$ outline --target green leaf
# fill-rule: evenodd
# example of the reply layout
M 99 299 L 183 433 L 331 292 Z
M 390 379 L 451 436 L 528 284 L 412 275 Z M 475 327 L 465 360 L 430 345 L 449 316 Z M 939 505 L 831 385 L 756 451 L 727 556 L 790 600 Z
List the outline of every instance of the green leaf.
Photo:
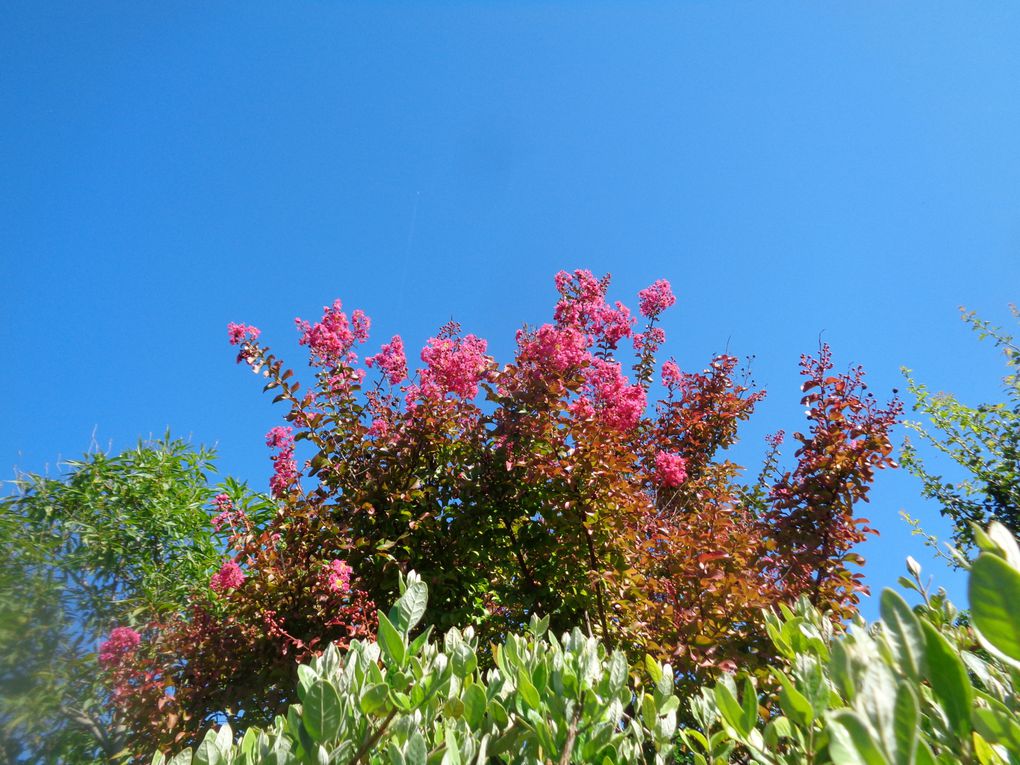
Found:
M 895 745 L 894 757 L 896 765 L 911 765 L 914 761 L 918 735 L 919 709 L 918 701 L 913 691 L 906 682 L 901 682 L 897 688 L 894 709 L 893 730 Z
M 388 686 L 384 683 L 379 683 L 371 686 L 363 692 L 359 701 L 359 707 L 366 715 L 374 715 L 384 708 L 389 692 Z
M 331 740 L 337 736 L 342 714 L 341 701 L 338 692 L 332 684 L 324 680 L 319 680 L 311 685 L 306 693 L 302 706 L 302 720 L 305 727 L 314 740 L 322 742 Z
M 880 606 L 881 616 L 902 669 L 911 679 L 918 679 L 922 674 L 925 645 L 924 637 L 919 620 L 907 603 L 899 594 L 890 589 L 884 589 L 881 595 Z
M 960 740 L 966 740 L 969 736 L 971 728 L 970 717 L 973 700 L 973 690 L 963 662 L 958 653 L 943 635 L 927 621 L 922 621 L 921 625 L 925 636 L 927 677 L 934 693 L 946 714 L 952 728 Z
M 754 687 L 749 678 L 744 683 L 742 703 L 743 713 L 743 723 L 748 731 L 754 728 L 758 718 L 758 698 Z
M 616 695 L 623 688 L 627 681 L 628 666 L 622 652 L 614 651 L 609 662 L 609 695 Z
M 651 656 L 646 654 L 644 660 L 646 670 L 653 682 L 657 683 L 661 678 L 663 674 L 661 667 L 657 661 Z
M 539 710 L 541 705 L 540 697 L 537 690 L 527 675 L 527 671 L 524 667 L 520 667 L 518 671 L 517 683 L 519 693 L 527 705 L 532 709 Z
M 473 729 L 477 729 L 484 717 L 486 705 L 486 698 L 485 693 L 479 685 L 471 684 L 464 692 L 462 698 L 464 705 L 464 715 L 469 726 Z
M 980 634 L 997 652 L 1020 666 L 1020 572 L 1010 566 L 1003 558 L 983 552 L 972 565 L 968 590 L 973 624 Z
M 447 726 L 446 731 L 446 751 L 442 759 L 442 765 L 460 765 L 461 760 L 455 732 L 451 727 Z
M 399 632 L 385 615 L 379 610 L 378 615 L 379 624 L 378 628 L 377 641 L 381 650 L 386 663 L 396 668 L 402 667 L 405 661 L 406 649 L 404 635 Z
M 972 718 L 975 728 L 979 734 L 990 742 L 1003 745 L 1016 755 L 1020 755 L 1020 725 L 1008 713 L 1004 714 L 997 709 L 975 708 Z
M 428 593 L 426 584 L 418 579 L 409 583 L 406 590 L 396 603 L 395 607 L 397 625 L 404 634 L 408 634 L 421 619 L 425 612 L 427 605 Z
M 878 747 L 866 723 L 855 711 L 843 710 L 833 715 L 832 720 L 845 731 L 846 737 L 841 739 L 839 747 L 858 762 L 868 765 L 890 765 L 887 759 Z M 848 762 L 841 759 L 833 753 L 833 762 Z
M 742 707 L 727 686 L 721 683 L 717 683 L 714 689 L 714 696 L 718 707 L 725 721 L 742 737 L 746 737 L 750 731 L 750 727 L 745 725 Z
M 780 698 L 780 704 L 785 714 L 796 724 L 806 728 L 814 721 L 814 711 L 808 699 L 798 691 L 793 682 L 785 673 L 775 668 L 770 668 L 771 673 L 779 680 L 781 685 L 779 694 Z
M 196 750 L 192 762 L 196 765 L 222 765 L 225 761 L 223 754 L 220 750 L 216 738 L 216 732 L 210 728 Z
M 455 675 L 460 678 L 464 678 L 473 673 L 477 665 L 477 659 L 474 651 L 468 643 L 458 643 L 453 651 L 450 662 Z
M 404 754 L 406 765 L 426 765 L 428 754 L 426 743 L 421 733 L 416 730 L 411 736 L 405 748 Z

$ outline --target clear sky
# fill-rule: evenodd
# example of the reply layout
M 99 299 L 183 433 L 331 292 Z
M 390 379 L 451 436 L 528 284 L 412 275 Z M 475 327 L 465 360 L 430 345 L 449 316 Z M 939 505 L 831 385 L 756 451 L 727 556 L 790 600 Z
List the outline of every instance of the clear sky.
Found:
M 413 349 L 451 317 L 489 340 L 496 357 L 506 360 L 518 326 L 550 316 L 555 271 L 583 267 L 614 274 L 614 298 L 626 299 L 658 277 L 671 280 L 680 302 L 666 317 L 667 349 L 685 367 L 700 369 L 714 351 L 756 356 L 753 371 L 770 392 L 739 448 L 748 460 L 761 455 L 763 433 L 800 427 L 798 356 L 829 340 L 839 364 L 863 363 L 879 395 L 903 384 L 898 369 L 907 364 L 930 386 L 974 401 L 996 397 L 1001 360 L 958 321 L 958 304 L 1005 324 L 1008 302 L 1020 300 L 1020 5 L 1015 3 L 869 2 L 469 3 L 6 2 L 0 27 L 0 349 L 0 472 L 41 471 L 98 443 L 118 449 L 165 429 L 220 448 L 221 468 L 265 489 L 271 469 L 262 437 L 278 416 L 225 342 L 227 321 L 254 322 L 273 346 L 300 365 L 292 318 L 313 318 L 336 297 L 371 314 L 377 341 L 401 331 Z M 893 583 L 907 554 L 929 560 L 897 514 L 905 507 L 940 534 L 946 528 L 918 498 L 918 486 L 907 474 L 887 473 L 866 510 L 884 535 L 864 548 L 872 587 Z M 938 573 L 962 602 L 959 577 Z

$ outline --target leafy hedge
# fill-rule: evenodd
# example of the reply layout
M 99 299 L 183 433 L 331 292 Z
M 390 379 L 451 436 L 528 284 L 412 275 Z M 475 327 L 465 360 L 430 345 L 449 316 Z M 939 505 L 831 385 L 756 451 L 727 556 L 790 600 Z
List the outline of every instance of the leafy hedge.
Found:
M 510 635 L 492 650 L 495 668 L 485 672 L 479 669 L 478 642 L 472 629 L 447 631 L 441 647 L 431 639 L 431 626 L 412 640 L 409 634 L 425 613 L 427 588 L 414 572 L 401 582 L 402 595 L 388 615 L 379 612 L 378 642 L 353 641 L 344 655 L 334 646 L 299 669 L 298 703 L 266 729 L 249 728 L 238 743 L 229 724 L 209 732 L 194 752 L 189 748 L 169 760 L 157 753 L 152 765 L 350 764 L 445 765 L 474 762 L 539 763 L 660 763 L 672 758 L 704 765 L 725 763 L 889 765 L 1014 764 L 1020 759 L 1020 547 L 1004 527 L 994 523 L 988 533 L 974 530 L 981 553 L 971 566 L 969 620 L 940 592 L 933 594 L 921 583 L 919 565 L 907 559 L 912 578 L 900 582 L 921 594 L 924 604 L 912 609 L 896 591 L 886 589 L 881 598 L 881 621 L 868 627 L 858 617 L 847 634 L 836 634 L 831 621 L 806 600 L 765 615 L 767 630 L 781 659 L 771 669 L 772 683 L 758 683 L 750 676 L 727 675 L 712 688 L 704 687 L 687 702 L 695 724 L 676 730 L 680 700 L 673 694 L 673 669 L 648 658 L 639 667 L 629 668 L 624 655 L 575 630 L 559 639 L 547 634 L 548 621 L 533 617 L 525 636 Z
M 1020 553 L 1015 540 L 1003 526 L 994 523 L 987 534 L 975 527 L 974 536 L 981 552 L 969 570 L 970 625 L 941 592 L 931 596 L 920 580 L 920 566 L 908 559 L 913 579 L 900 582 L 922 594 L 925 603 L 914 610 L 892 589 L 881 595 L 881 621 L 867 629 L 859 620 L 847 635 L 834 639 L 829 622 L 807 603 L 768 617 L 768 631 L 786 666 L 771 669 L 777 686 L 776 703 L 768 703 L 748 680 L 739 691 L 731 676 L 701 694 L 691 705 L 703 729 L 683 731 L 681 740 L 695 751 L 696 763 L 728 763 L 736 757 L 767 765 L 795 763 L 835 763 L 853 765 L 907 765 L 1020 763 Z
M 649 659 L 646 668 L 657 681 L 644 687 L 631 681 L 625 656 L 619 651 L 608 653 L 599 640 L 575 630 L 559 639 L 547 634 L 548 620 L 533 617 L 525 636 L 510 635 L 502 645 L 493 649 L 495 668 L 484 673 L 479 667 L 477 640 L 472 629 L 447 631 L 441 646 L 431 639 L 431 627 L 412 640 L 408 635 L 425 613 L 427 588 L 413 571 L 401 584 L 403 593 L 388 615 L 379 612 L 378 642 L 353 641 L 343 656 L 334 646 L 299 669 L 299 704 L 295 704 L 268 729 L 250 728 L 236 744 L 229 724 L 209 732 L 193 754 L 189 748 L 168 761 L 173 765 L 252 765 L 256 763 L 391 763 L 395 765 L 454 765 L 471 762 L 597 762 L 601 763 L 666 762 L 675 732 L 679 700 L 673 693 L 673 670 Z M 155 755 L 154 765 L 168 762 L 162 754 Z

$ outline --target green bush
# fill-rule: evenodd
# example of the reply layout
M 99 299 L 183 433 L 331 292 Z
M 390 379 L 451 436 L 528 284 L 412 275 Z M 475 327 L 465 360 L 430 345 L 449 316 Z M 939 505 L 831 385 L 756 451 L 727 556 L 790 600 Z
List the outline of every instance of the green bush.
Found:
M 731 675 L 692 701 L 691 708 L 702 729 L 681 731 L 681 742 L 693 751 L 696 763 L 726 763 L 736 758 L 762 764 L 833 763 L 855 765 L 926 765 L 930 763 L 1019 763 L 1020 755 L 1020 552 L 1014 539 L 1003 526 L 993 523 L 987 534 L 976 528 L 972 531 L 981 552 L 969 570 L 970 617 L 957 611 L 941 592 L 931 595 L 920 581 L 920 566 L 908 558 L 912 579 L 903 578 L 900 583 L 921 593 L 924 603 L 913 609 L 892 589 L 881 595 L 881 620 L 868 629 L 859 618 L 846 635 L 834 637 L 830 623 L 806 602 L 768 617 L 768 630 L 785 666 L 773 668 L 776 703 L 747 679 L 740 689 Z
M 493 647 L 494 668 L 484 672 L 479 668 L 478 642 L 472 629 L 447 631 L 441 646 L 430 639 L 431 627 L 413 639 L 408 635 L 425 614 L 427 591 L 425 583 L 413 571 L 401 583 L 402 595 L 387 616 L 380 611 L 376 642 L 354 641 L 344 654 L 331 645 L 322 655 L 299 667 L 298 703 L 267 729 L 249 728 L 238 744 L 229 725 L 210 731 L 194 752 L 188 749 L 168 760 L 160 753 L 153 758 L 154 765 L 238 765 L 303 763 L 389 763 L 393 765 L 453 765 L 477 762 L 583 762 L 610 763 L 665 762 L 675 733 L 679 700 L 673 693 L 673 670 L 648 658 L 643 672 L 654 681 L 646 685 L 632 678 L 623 652 L 608 653 L 600 641 L 576 629 L 559 639 L 547 634 L 548 620 L 533 617 L 524 636 L 508 635 L 502 645 Z

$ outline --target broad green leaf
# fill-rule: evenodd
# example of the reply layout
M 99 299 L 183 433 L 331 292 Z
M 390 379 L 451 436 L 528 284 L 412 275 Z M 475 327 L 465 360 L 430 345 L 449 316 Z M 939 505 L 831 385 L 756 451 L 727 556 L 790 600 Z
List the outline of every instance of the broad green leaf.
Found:
M 359 707 L 366 715 L 374 715 L 384 708 L 389 694 L 389 687 L 384 683 L 379 683 L 370 686 L 363 692 L 359 700 Z
M 1020 572 L 1010 566 L 1004 559 L 988 553 L 982 553 L 972 565 L 968 588 L 972 622 L 983 638 L 1000 654 L 1015 663 L 1020 664 Z
M 406 765 L 426 765 L 428 753 L 426 743 L 420 732 L 416 730 L 411 736 L 404 751 Z
M 406 654 L 405 637 L 396 628 L 383 612 L 378 611 L 378 630 L 377 641 L 386 662 L 396 668 L 402 667 L 404 663 Z
M 460 765 L 461 759 L 455 732 L 451 727 L 447 726 L 445 739 L 446 747 L 446 751 L 442 759 L 443 765 Z
M 421 619 L 425 612 L 428 598 L 427 587 L 424 582 L 418 580 L 409 583 L 406 590 L 396 603 L 397 625 L 405 635 L 411 631 Z
M 1020 725 L 1015 718 L 996 709 L 976 708 L 972 717 L 975 729 L 986 739 L 992 743 L 1000 744 L 1015 754 L 1020 756 Z
M 717 683 L 714 689 L 714 696 L 719 709 L 727 723 L 742 737 L 746 737 L 750 730 L 750 725 L 746 727 L 742 708 L 730 689 L 722 683 Z
M 662 676 L 663 673 L 660 664 L 651 656 L 646 654 L 644 661 L 646 671 L 649 675 L 653 682 L 657 683 Z
M 906 682 L 900 682 L 897 688 L 894 710 L 893 730 L 895 746 L 894 761 L 897 765 L 912 765 L 915 755 L 917 740 L 919 717 L 919 708 L 918 701 L 913 691 Z
M 523 666 L 518 669 L 517 682 L 518 690 L 521 697 L 529 707 L 536 710 L 540 710 L 540 697 L 537 690 L 528 676 L 526 670 Z
M 342 709 L 340 697 L 335 687 L 327 681 L 319 680 L 309 687 L 302 705 L 302 720 L 309 734 L 317 741 L 330 741 L 337 735 L 342 715 Z
M 963 662 L 956 650 L 938 630 L 927 621 L 922 621 L 921 625 L 925 636 L 927 677 L 935 694 L 947 716 L 953 730 L 962 741 L 970 735 L 970 718 L 973 699 L 973 690 Z
M 787 717 L 797 724 L 804 727 L 810 726 L 814 719 L 814 711 L 808 699 L 798 691 L 793 682 L 785 673 L 775 668 L 770 668 L 770 670 L 780 683 L 780 704 Z
M 746 678 L 744 684 L 742 703 L 743 713 L 743 724 L 749 730 L 754 728 L 758 718 L 758 701 L 757 694 L 754 687 L 749 678 Z
M 225 762 L 224 754 L 220 751 L 216 738 L 216 731 L 210 728 L 196 750 L 192 761 L 194 765 L 223 765 Z
M 845 731 L 853 752 L 859 762 L 869 765 L 890 765 L 888 760 L 878 747 L 866 723 L 855 711 L 843 710 L 833 715 L 832 720 Z M 843 747 L 848 743 L 843 740 Z
M 610 695 L 616 695 L 623 688 L 627 681 L 627 677 L 628 669 L 626 661 L 622 653 L 614 651 L 610 659 L 608 676 L 609 682 L 609 691 Z
M 881 595 L 880 606 L 881 616 L 902 669 L 912 679 L 919 678 L 923 670 L 924 648 L 924 637 L 919 620 L 907 603 L 899 594 L 890 589 L 884 589 Z
M 1020 547 L 1018 547 L 1017 541 L 1012 534 L 1004 525 L 994 519 L 990 524 L 988 530 L 988 537 L 1002 552 L 1007 562 L 1015 569 L 1020 569 Z
M 484 717 L 486 705 L 486 700 L 485 693 L 480 685 L 471 684 L 464 692 L 462 698 L 464 706 L 464 715 L 469 726 L 473 729 L 477 729 Z

